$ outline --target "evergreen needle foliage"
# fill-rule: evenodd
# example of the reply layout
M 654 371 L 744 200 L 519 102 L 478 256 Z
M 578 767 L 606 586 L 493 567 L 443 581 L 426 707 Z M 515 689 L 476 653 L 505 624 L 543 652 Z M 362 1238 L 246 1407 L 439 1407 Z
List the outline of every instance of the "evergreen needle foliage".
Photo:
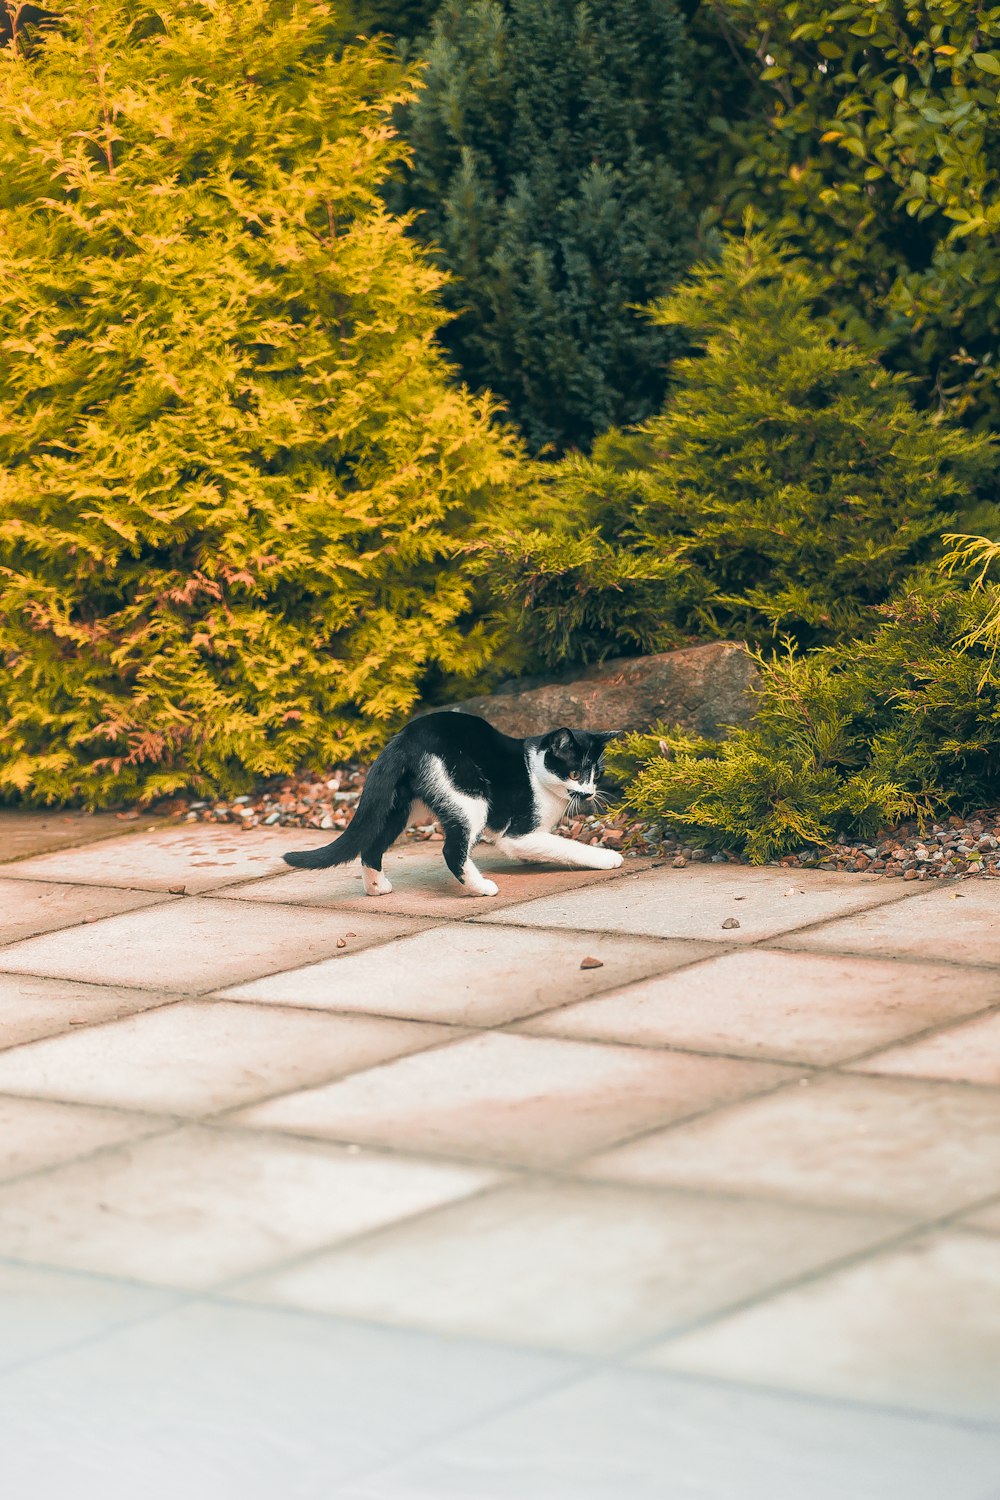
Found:
M 746 851 L 756 863 L 813 844 L 829 843 L 839 832 L 867 838 L 895 820 L 990 805 L 1000 789 L 1000 685 L 994 637 L 998 588 L 984 576 L 958 582 L 951 573 L 971 560 L 958 555 L 922 574 L 880 611 L 882 623 L 871 637 L 799 656 L 793 649 L 762 663 L 754 722 L 720 743 L 694 739 L 663 726 L 649 735 L 632 735 L 609 751 L 609 766 L 625 783 L 625 801 L 641 815 L 685 827 L 693 841 Z
M 697 267 L 678 290 L 651 310 L 656 324 L 683 331 L 696 351 L 674 366 L 671 392 L 661 413 L 630 432 L 605 434 L 587 459 L 571 456 L 553 474 L 550 528 L 508 538 L 498 546 L 497 583 L 518 606 L 522 628 L 539 656 L 552 663 L 671 644 L 682 634 L 737 636 L 764 644 L 787 634 L 806 647 L 847 639 L 875 624 L 874 608 L 886 601 L 908 572 L 928 557 L 955 513 L 967 512 L 996 467 L 992 444 L 915 410 L 900 377 L 885 373 L 872 355 L 833 337 L 817 312 L 822 290 L 804 268 L 762 234 L 726 243 L 719 263 Z
M 637 420 L 656 408 L 664 390 L 667 364 L 680 345 L 673 331 L 650 324 L 634 307 L 666 291 L 688 262 L 694 225 L 682 174 L 690 146 L 686 32 L 675 0 L 444 0 L 427 43 L 422 92 L 403 114 L 402 127 L 413 148 L 412 168 L 400 188 L 400 203 L 418 212 L 414 230 L 457 278 L 447 291 L 448 305 L 461 314 L 442 335 L 471 385 L 499 392 L 535 447 L 585 445 L 610 424 Z
M 724 219 L 735 222 L 748 202 L 767 225 L 830 278 L 832 302 L 852 338 L 877 343 L 894 365 L 918 375 L 922 399 L 982 427 L 1000 421 L 1000 258 L 997 254 L 1000 201 L 1000 7 L 961 0 L 731 0 L 714 0 L 707 10 L 759 77 L 753 105 L 744 118 L 730 115 L 720 165 L 725 173 L 733 148 L 739 158 L 736 172 L 718 177 Z
M 315 0 L 179 0 L 169 8 L 112 0 L 62 6 L 60 27 L 37 48 L 0 51 L 0 667 L 0 792 L 38 801 L 81 798 L 91 805 L 193 785 L 235 791 L 253 774 L 286 771 L 375 747 L 410 708 L 428 671 L 474 673 L 485 656 L 482 629 L 468 624 L 472 582 L 459 556 L 501 488 L 517 475 L 517 452 L 492 424 L 490 403 L 453 386 L 435 346 L 441 278 L 384 207 L 380 189 L 401 158 L 388 115 L 408 93 L 398 65 L 379 42 L 345 43 L 346 15 Z

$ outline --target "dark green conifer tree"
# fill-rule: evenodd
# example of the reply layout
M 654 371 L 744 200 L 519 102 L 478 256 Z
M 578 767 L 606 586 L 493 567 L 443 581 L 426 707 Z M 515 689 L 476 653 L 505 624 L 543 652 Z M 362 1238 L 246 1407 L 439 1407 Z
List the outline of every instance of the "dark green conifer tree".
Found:
M 441 334 L 471 385 L 499 393 L 535 447 L 584 445 L 610 424 L 640 420 L 662 400 L 668 363 L 680 346 L 676 332 L 652 325 L 634 306 L 666 292 L 689 260 L 693 224 L 682 171 L 687 151 L 686 33 L 676 0 L 447 0 L 435 18 L 426 56 L 423 91 L 403 113 L 402 128 L 413 149 L 412 167 L 395 200 L 417 213 L 414 230 L 457 278 L 445 294 L 459 316 Z
M 778 250 L 767 237 L 752 234 L 727 243 L 720 262 L 701 266 L 651 313 L 660 324 L 683 331 L 697 351 L 676 362 L 664 409 L 634 430 L 603 434 L 588 458 L 573 454 L 553 469 L 547 486 L 546 525 L 512 538 L 497 558 L 496 585 L 518 601 L 523 632 L 545 661 L 571 660 L 669 646 L 685 636 L 732 635 L 764 643 L 788 634 L 807 647 L 850 638 L 874 626 L 874 611 L 933 550 L 940 533 L 995 483 L 996 456 L 991 444 L 915 409 L 902 379 L 883 370 L 873 355 L 833 336 L 816 311 L 823 289 L 801 264 Z

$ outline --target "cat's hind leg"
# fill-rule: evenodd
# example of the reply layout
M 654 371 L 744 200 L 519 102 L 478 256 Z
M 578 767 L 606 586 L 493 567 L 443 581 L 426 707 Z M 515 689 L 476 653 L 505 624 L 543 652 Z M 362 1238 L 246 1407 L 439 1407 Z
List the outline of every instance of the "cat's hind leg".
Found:
M 483 876 L 471 858 L 471 849 L 482 833 L 485 826 L 487 806 L 483 799 L 480 809 L 471 810 L 475 821 L 470 822 L 459 812 L 450 812 L 440 815 L 445 834 L 443 853 L 445 861 L 450 871 L 472 896 L 482 897 L 498 895 L 498 887 L 493 881 Z
M 388 815 L 377 835 L 361 853 L 362 873 L 365 895 L 378 896 L 392 893 L 393 886 L 382 870 L 383 855 L 401 834 L 407 825 L 412 799 L 404 789 L 400 788 L 395 796 Z

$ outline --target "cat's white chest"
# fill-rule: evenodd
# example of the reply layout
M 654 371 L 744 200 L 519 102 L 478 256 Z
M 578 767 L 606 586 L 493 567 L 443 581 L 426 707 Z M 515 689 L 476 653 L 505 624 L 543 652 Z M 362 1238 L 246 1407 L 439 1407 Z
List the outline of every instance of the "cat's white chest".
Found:
M 532 790 L 539 829 L 550 831 L 561 819 L 565 813 L 567 801 L 564 796 L 551 790 L 533 779 Z

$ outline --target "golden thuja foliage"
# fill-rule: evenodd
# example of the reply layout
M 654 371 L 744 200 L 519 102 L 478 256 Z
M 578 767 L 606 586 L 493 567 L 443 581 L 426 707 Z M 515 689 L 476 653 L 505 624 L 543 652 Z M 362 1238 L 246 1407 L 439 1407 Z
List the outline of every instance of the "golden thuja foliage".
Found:
M 0 794 L 32 800 L 83 799 L 90 805 L 192 785 L 234 790 L 253 774 L 283 771 L 375 747 L 411 707 L 428 672 L 470 674 L 480 669 L 489 643 L 475 619 L 467 549 L 521 473 L 519 450 L 495 425 L 490 403 L 454 386 L 434 344 L 441 279 L 384 207 L 378 190 L 402 151 L 387 121 L 409 85 L 383 44 L 344 36 L 349 21 L 334 5 L 253 0 L 179 0 L 169 7 L 91 0 L 62 7 L 60 27 L 37 44 L 0 51 L 0 651 Z

